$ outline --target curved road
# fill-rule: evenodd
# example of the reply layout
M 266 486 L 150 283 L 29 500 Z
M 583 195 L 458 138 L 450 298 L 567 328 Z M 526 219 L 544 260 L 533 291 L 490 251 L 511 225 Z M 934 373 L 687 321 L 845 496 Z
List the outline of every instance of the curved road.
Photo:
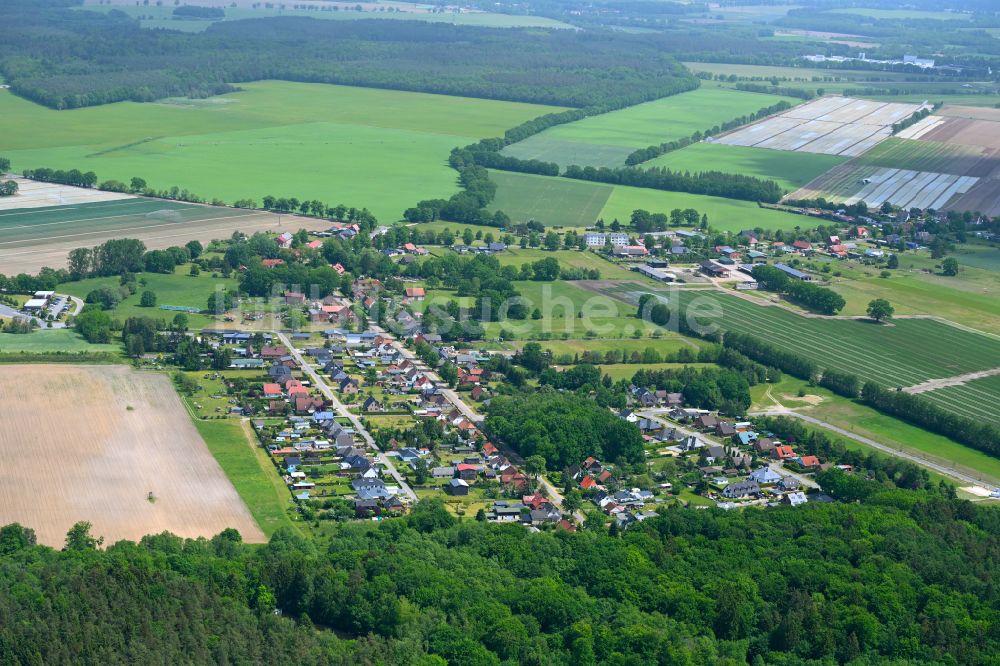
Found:
M 847 430 L 807 415 L 801 414 L 788 409 L 772 409 L 760 411 L 750 412 L 750 416 L 780 416 L 796 418 L 800 419 L 889 454 L 905 459 L 943 475 L 967 483 L 993 491 L 993 487 L 980 479 L 905 451 L 893 448 L 877 441 L 858 435 Z

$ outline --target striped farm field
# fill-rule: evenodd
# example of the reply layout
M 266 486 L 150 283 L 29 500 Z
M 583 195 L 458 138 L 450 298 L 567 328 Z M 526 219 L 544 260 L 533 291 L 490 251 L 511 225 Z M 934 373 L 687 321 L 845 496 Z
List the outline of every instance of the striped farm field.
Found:
M 921 396 L 937 404 L 938 406 L 966 417 L 979 421 L 997 422 L 1000 418 L 1000 376 L 993 376 L 971 381 L 961 385 L 946 387 L 922 393 Z
M 714 300 L 720 307 L 723 317 L 715 322 L 723 329 L 754 335 L 786 349 L 799 353 L 823 367 L 830 367 L 855 374 L 864 381 L 875 381 L 886 386 L 906 387 L 934 378 L 944 378 L 1000 366 L 1000 341 L 931 319 L 897 319 L 890 325 L 876 325 L 866 320 L 805 317 L 783 308 L 762 306 L 742 298 L 719 293 L 699 294 L 681 291 L 681 304 L 686 308 L 696 298 Z
M 966 176 L 987 176 L 1000 165 L 1000 152 L 986 148 L 939 142 L 890 138 L 881 143 L 856 160 L 854 164 L 929 172 L 938 172 Z

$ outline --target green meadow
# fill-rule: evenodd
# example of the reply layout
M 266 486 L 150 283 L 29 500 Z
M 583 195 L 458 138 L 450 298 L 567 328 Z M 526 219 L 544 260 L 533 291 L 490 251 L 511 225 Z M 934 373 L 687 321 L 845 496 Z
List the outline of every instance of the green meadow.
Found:
M 116 353 L 120 351 L 120 344 L 90 344 L 70 329 L 41 329 L 29 334 L 20 334 L 0 333 L 0 353 L 18 352 L 35 353 L 66 352 L 70 353 L 81 352 L 105 352 Z
M 698 143 L 663 155 L 642 165 L 668 168 L 677 171 L 718 171 L 775 180 L 785 191 L 793 191 L 847 159 L 839 156 L 789 151 L 782 151 L 708 143 Z
M 628 220 L 635 209 L 643 209 L 658 213 L 667 213 L 676 208 L 693 208 L 708 216 L 710 225 L 719 230 L 739 230 L 748 228 L 789 229 L 804 225 L 803 217 L 793 214 L 759 207 L 756 203 L 723 198 L 642 188 L 578 181 L 562 178 L 493 171 L 490 177 L 498 183 L 497 196 L 490 208 L 502 210 L 517 223 L 534 219 L 546 225 L 577 227 L 592 226 L 600 217 L 609 222 L 614 219 L 622 221 Z
M 783 100 L 796 104 L 799 100 L 769 95 L 737 91 L 708 85 L 695 90 L 554 127 L 505 148 L 503 153 L 523 159 L 537 159 L 566 165 L 621 166 L 628 154 L 637 149 L 692 135 L 739 116 L 754 112 Z
M 554 110 L 545 106 L 426 94 L 328 85 L 267 81 L 242 84 L 243 91 L 203 100 L 170 99 L 155 103 L 124 103 L 55 112 L 0 90 L 0 117 L 4 117 L 4 152 L 16 169 L 44 167 L 94 170 L 100 179 L 128 180 L 139 175 L 156 188 L 182 187 L 209 199 L 217 197 L 229 203 L 246 197 L 259 201 L 266 194 L 369 207 L 381 221 L 393 222 L 418 199 L 448 196 L 458 190 L 454 171 L 446 164 L 450 149 L 485 136 L 494 136 L 523 121 Z
M 848 7 L 827 10 L 831 13 L 838 13 L 858 15 L 878 19 L 910 19 L 933 20 L 949 20 L 970 21 L 973 15 L 953 12 L 937 11 L 927 11 L 908 9 L 881 9 Z
M 145 281 L 145 286 L 140 284 L 136 293 L 124 299 L 110 312 L 112 316 L 123 321 L 130 317 L 147 317 L 171 321 L 178 312 L 160 309 L 161 305 L 166 305 L 206 309 L 209 296 L 218 288 L 229 289 L 237 287 L 237 282 L 234 278 L 213 277 L 207 270 L 196 277 L 188 275 L 189 265 L 178 266 L 174 274 L 140 273 L 136 279 Z M 83 298 L 91 291 L 103 287 L 118 288 L 120 280 L 117 276 L 86 279 L 62 284 L 58 288 L 59 292 Z M 216 320 L 210 316 L 191 313 L 187 314 L 190 328 L 195 329 L 216 324 Z M 157 307 L 139 307 L 141 296 L 145 290 L 153 291 L 157 297 Z

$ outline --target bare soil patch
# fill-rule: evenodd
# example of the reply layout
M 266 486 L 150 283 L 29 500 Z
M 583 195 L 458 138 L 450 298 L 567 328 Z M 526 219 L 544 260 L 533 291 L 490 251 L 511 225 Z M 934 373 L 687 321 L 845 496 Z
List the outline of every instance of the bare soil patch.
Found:
M 131 194 L 118 193 L 51 183 L 33 181 L 20 178 L 12 178 L 20 187 L 17 195 L 0 198 L 0 210 L 9 210 L 27 208 L 37 208 L 120 200 L 133 198 Z
M 237 529 L 247 542 L 264 542 L 264 535 L 199 435 L 166 375 L 136 372 L 125 366 L 0 365 L 0 524 L 16 522 L 35 529 L 40 543 L 60 547 L 68 530 L 76 521 L 91 521 L 94 535 L 104 536 L 107 543 L 167 531 L 185 537 L 210 537 L 229 527 Z
M 954 117 L 948 117 L 945 122 L 923 135 L 921 139 L 929 141 L 933 141 L 996 149 L 1000 149 L 1000 122 L 989 120 Z

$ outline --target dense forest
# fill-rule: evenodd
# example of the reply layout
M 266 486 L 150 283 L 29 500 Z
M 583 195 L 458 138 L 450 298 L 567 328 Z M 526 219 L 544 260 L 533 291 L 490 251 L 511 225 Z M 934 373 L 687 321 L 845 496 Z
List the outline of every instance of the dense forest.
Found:
M 54 108 L 71 108 L 125 100 L 146 101 L 174 95 L 205 96 L 233 90 L 232 83 L 264 79 L 345 84 L 581 107 L 616 99 L 643 101 L 676 92 L 677 81 L 690 77 L 662 46 L 663 36 L 601 32 L 584 34 L 578 31 L 500 30 L 415 21 L 358 20 L 340 21 L 285 17 L 219 22 L 200 34 L 140 29 L 138 22 L 117 11 L 106 14 L 62 8 L 72 0 L 6 0 L 0 4 L 0 69 L 15 93 Z
M 329 542 L 310 542 L 281 530 L 263 547 L 244 546 L 232 530 L 209 540 L 185 540 L 164 534 L 98 549 L 85 524 L 73 529 L 62 552 L 35 545 L 33 532 L 15 525 L 0 529 L 0 657 L 4 663 L 235 663 L 479 665 L 710 664 L 992 664 L 999 653 L 996 566 L 1000 553 L 1000 511 L 953 499 L 945 490 L 900 490 L 890 481 L 831 473 L 829 485 L 861 502 L 739 512 L 670 510 L 615 537 L 594 526 L 578 532 L 530 532 L 520 527 L 456 521 L 437 502 L 423 502 L 403 520 L 337 525 Z

